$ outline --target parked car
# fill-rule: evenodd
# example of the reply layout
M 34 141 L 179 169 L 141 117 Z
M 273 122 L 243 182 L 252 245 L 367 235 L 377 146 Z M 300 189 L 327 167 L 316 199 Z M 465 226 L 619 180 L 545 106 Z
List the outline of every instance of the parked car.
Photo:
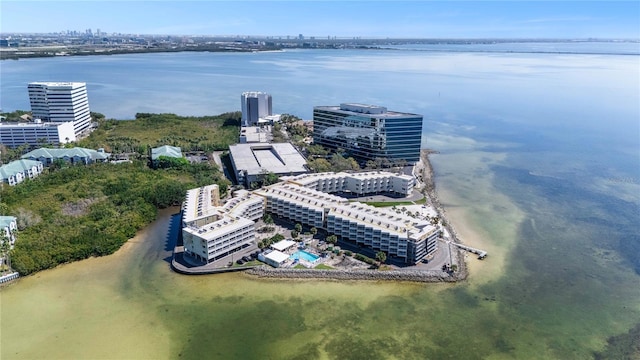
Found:
M 244 260 L 240 259 L 239 258 L 236 262 L 236 264 L 241 265 L 243 265 L 244 264 Z

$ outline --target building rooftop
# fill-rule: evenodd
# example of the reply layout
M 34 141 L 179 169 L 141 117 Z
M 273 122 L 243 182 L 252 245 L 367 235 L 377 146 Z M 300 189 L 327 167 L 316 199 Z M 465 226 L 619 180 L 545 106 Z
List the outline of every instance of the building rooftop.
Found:
M 348 203 L 348 200 L 344 198 L 293 184 L 283 183 L 279 183 L 261 189 L 255 190 L 253 193 L 261 196 L 277 198 L 290 202 L 297 202 L 304 205 L 308 208 L 312 208 L 319 211 L 323 211 L 327 207 L 337 204 Z
M 0 167 L 0 179 L 7 179 L 19 173 L 24 172 L 30 169 L 35 166 L 42 166 L 42 163 L 39 161 L 23 159 L 19 160 L 13 161 Z
M 83 148 L 77 147 L 72 148 L 64 148 L 58 149 L 46 148 L 42 148 L 36 149 L 27 153 L 22 156 L 23 159 L 34 158 L 62 158 L 66 157 L 71 158 L 76 157 L 86 158 L 90 158 L 94 160 L 105 160 L 109 158 L 111 154 L 103 152 L 90 149 Z
M 152 160 L 157 160 L 160 156 L 164 156 L 176 158 L 182 158 L 183 156 L 180 147 L 177 147 L 166 145 L 155 148 L 152 148 L 151 153 Z
M 74 122 L 70 121 L 71 122 L 58 122 L 60 123 L 52 122 L 1 122 L 0 127 L 9 128 L 43 128 L 50 127 L 69 126 L 65 124 L 71 124 L 72 127 Z
M 75 88 L 83 86 L 87 86 L 85 82 L 30 82 L 29 85 L 43 85 L 51 87 L 66 87 Z
M 211 195 L 219 185 L 214 184 L 206 186 L 188 190 L 183 205 L 183 222 L 188 223 L 203 217 L 212 215 L 217 209 L 214 203 L 214 196 Z
M 245 127 L 241 127 L 240 138 L 241 143 L 266 143 L 270 141 L 272 137 L 271 133 L 270 128 L 254 126 L 249 126 Z
M 233 232 L 239 228 L 243 228 L 255 224 L 252 220 L 242 217 L 235 216 L 221 212 L 220 217 L 216 220 L 200 227 L 194 226 L 188 226 L 182 229 L 208 241 Z
M 277 250 L 273 250 L 270 252 L 265 254 L 264 257 L 273 261 L 279 264 L 283 263 L 285 261 L 290 257 L 286 254 Z
M 414 117 L 422 117 L 422 115 L 412 113 L 408 113 L 389 110 L 385 107 L 355 103 L 344 103 L 340 105 L 328 106 L 314 106 L 314 110 L 326 110 L 348 114 L 368 117 L 377 118 L 391 118 Z
M 286 181 L 303 186 L 308 186 L 321 179 L 358 179 L 362 180 L 381 179 L 393 177 L 399 178 L 408 181 L 412 181 L 413 177 L 409 175 L 401 174 L 396 174 L 384 171 L 368 171 L 364 172 L 351 173 L 341 172 L 311 173 L 292 176 L 285 176 L 281 177 L 281 180 Z
M 306 161 L 304 157 L 289 143 L 277 143 L 273 144 L 236 144 L 229 147 L 232 159 L 237 171 L 246 171 L 248 175 L 258 175 L 265 172 L 272 172 L 276 174 L 285 174 L 307 172 Z
M 284 251 L 289 248 L 297 244 L 295 243 L 297 242 L 290 240 L 283 240 L 271 245 L 272 248 L 279 251 Z
M 0 229 L 3 229 L 9 227 L 11 223 L 17 221 L 17 218 L 13 216 L 0 216 Z

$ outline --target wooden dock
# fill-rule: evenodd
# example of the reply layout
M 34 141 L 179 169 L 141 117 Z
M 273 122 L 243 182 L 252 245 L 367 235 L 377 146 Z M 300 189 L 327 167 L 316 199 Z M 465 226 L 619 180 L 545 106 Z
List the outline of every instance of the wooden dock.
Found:
M 464 245 L 457 243 L 451 243 L 460 248 L 464 250 L 478 255 L 478 259 L 482 260 L 483 259 L 489 254 L 486 251 L 478 249 Z

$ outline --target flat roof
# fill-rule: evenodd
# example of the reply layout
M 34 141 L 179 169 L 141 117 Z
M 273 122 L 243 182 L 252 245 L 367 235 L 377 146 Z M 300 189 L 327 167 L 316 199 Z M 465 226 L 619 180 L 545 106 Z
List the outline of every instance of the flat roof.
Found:
M 378 171 L 371 171 L 352 173 L 341 172 L 333 173 L 335 172 L 315 173 L 304 174 L 293 176 L 283 176 L 281 180 L 290 182 L 304 186 L 309 186 L 319 179 L 333 179 L 335 180 L 340 179 L 344 180 L 351 179 L 365 180 L 378 179 L 390 179 L 395 178 L 407 181 L 411 181 L 414 177 L 404 174 L 397 174 L 385 171 Z
M 247 143 L 267 143 L 271 137 L 271 133 L 270 129 L 254 126 L 250 126 L 246 127 L 241 127 L 241 137 L 244 136 Z
M 314 106 L 314 110 L 322 110 L 335 112 L 349 115 L 362 116 L 372 118 L 384 118 L 421 117 L 422 119 L 422 115 L 413 113 L 408 113 L 390 110 L 387 110 L 386 108 L 373 105 L 366 105 L 355 103 L 349 103 L 345 104 L 341 104 L 344 106 L 337 105 L 331 106 Z M 359 107 L 362 109 L 371 109 L 370 113 L 365 112 L 348 110 L 346 110 L 350 108 L 351 105 L 354 110 Z M 380 109 L 385 109 L 385 112 L 380 112 Z M 347 105 L 346 107 L 343 105 Z
M 86 82 L 31 82 L 27 85 L 44 85 L 50 87 L 77 87 L 86 86 Z
M 246 171 L 248 175 L 258 175 L 265 172 L 271 172 L 278 174 L 303 173 L 307 171 L 305 158 L 298 152 L 292 144 L 288 143 L 260 144 L 248 144 L 242 144 L 230 145 L 229 148 L 234 166 L 237 171 Z
M 295 241 L 289 240 L 282 240 L 270 246 L 272 247 L 272 248 L 279 251 L 283 251 L 295 245 L 296 243 Z
M 183 205 L 183 221 L 188 223 L 200 218 L 214 214 L 218 208 L 213 203 L 213 198 L 212 194 L 217 190 L 218 186 L 217 184 L 213 184 L 202 187 L 188 190 Z
M 264 257 L 280 264 L 287 260 L 290 256 L 277 250 L 274 250 L 264 255 Z

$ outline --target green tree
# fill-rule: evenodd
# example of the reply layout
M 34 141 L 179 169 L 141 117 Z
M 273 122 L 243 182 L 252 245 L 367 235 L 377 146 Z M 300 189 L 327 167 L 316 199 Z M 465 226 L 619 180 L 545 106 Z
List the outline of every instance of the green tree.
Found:
M 273 218 L 272 218 L 271 214 L 267 213 L 265 213 L 262 219 L 263 219 L 264 223 L 267 224 L 273 224 L 274 222 Z
M 316 227 L 312 227 L 310 230 L 310 233 L 314 236 L 316 235 L 318 231 Z
M 261 174 L 262 176 L 262 180 L 263 186 L 268 186 L 277 183 L 279 180 L 278 176 L 275 173 L 264 170 L 263 170 Z
M 313 159 L 308 161 L 308 166 L 313 170 L 316 172 L 326 172 L 331 171 L 332 167 L 331 163 L 325 159 L 323 158 L 316 158 L 318 159 Z
M 376 254 L 376 259 L 380 264 L 380 265 L 384 263 L 386 261 L 387 257 L 386 253 L 382 251 L 378 251 Z
M 336 235 L 331 235 L 326 238 L 326 242 L 327 242 L 331 244 L 336 244 L 338 239 Z
M 302 225 L 300 223 L 296 223 L 294 227 L 295 229 L 298 233 L 302 232 Z
M 10 262 L 9 258 L 10 254 L 10 239 L 4 231 L 5 230 L 1 229 L 0 230 L 3 234 L 0 238 L 0 264 L 2 273 L 10 269 Z
M 292 230 L 291 233 L 292 238 L 297 239 L 299 235 L 299 232 L 295 230 Z

